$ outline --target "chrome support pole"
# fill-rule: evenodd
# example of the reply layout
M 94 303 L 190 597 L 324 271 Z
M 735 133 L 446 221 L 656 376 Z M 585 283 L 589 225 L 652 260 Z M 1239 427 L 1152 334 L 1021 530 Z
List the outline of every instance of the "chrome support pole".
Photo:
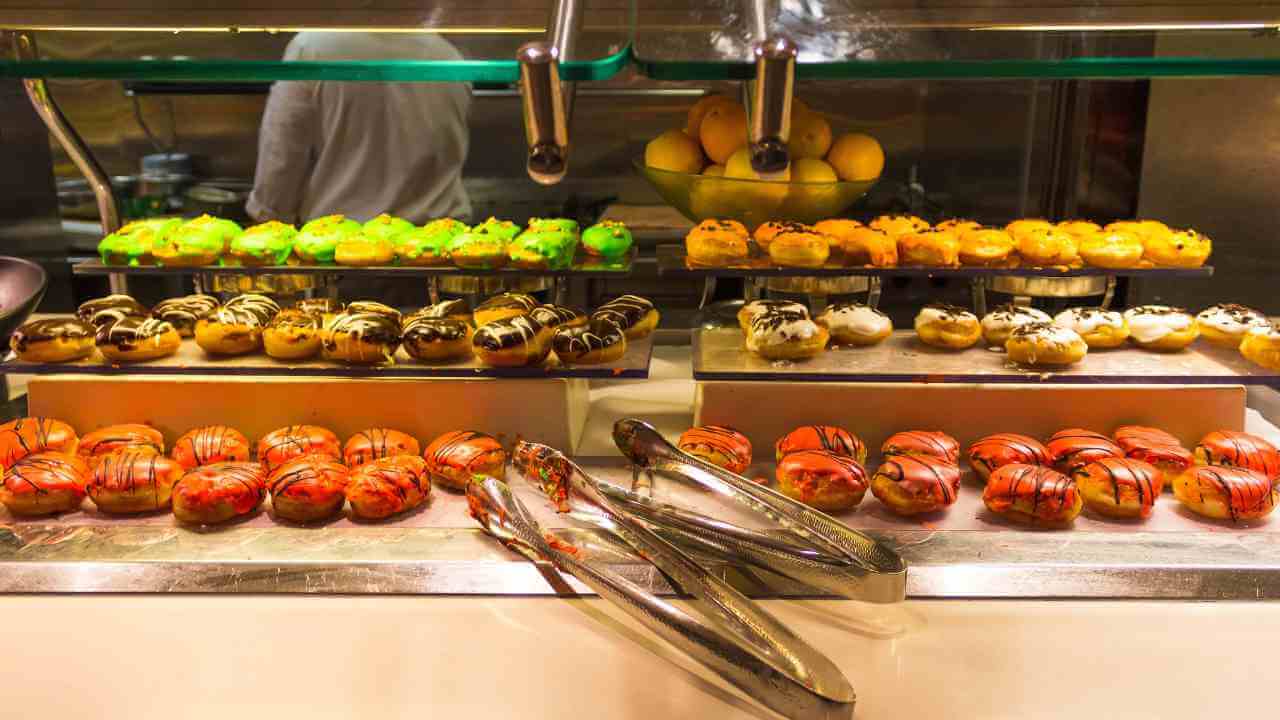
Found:
M 582 26 L 581 0 L 557 0 L 552 11 L 547 39 L 524 44 L 516 53 L 520 64 L 522 107 L 528 152 L 525 166 L 530 178 L 542 185 L 558 184 L 567 172 L 569 149 L 569 124 L 571 120 L 575 90 L 573 83 L 562 83 L 559 71 L 560 61 L 573 59 L 577 36 Z
M 882 290 L 882 278 L 878 276 L 873 276 L 868 278 L 868 288 L 866 305 L 873 309 L 877 309 L 881 298 Z
M 1114 275 L 1108 275 L 1106 281 L 1106 288 L 1100 306 L 1104 309 L 1110 309 L 1115 297 L 1117 286 L 1117 277 Z
M 756 76 L 751 92 L 748 144 L 752 169 L 763 175 L 781 173 L 789 167 L 788 145 L 791 129 L 791 116 L 797 48 L 791 40 L 781 35 L 761 40 L 751 49 L 756 68 Z
M 970 280 L 971 295 L 974 313 L 980 318 L 986 314 L 986 283 L 984 278 L 976 277 Z

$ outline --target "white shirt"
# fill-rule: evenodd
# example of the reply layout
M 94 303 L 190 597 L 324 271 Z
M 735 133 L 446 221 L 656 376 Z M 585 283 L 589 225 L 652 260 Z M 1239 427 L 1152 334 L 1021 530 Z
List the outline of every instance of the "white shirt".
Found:
M 468 217 L 472 207 L 460 180 L 469 144 L 468 113 L 471 100 L 470 87 L 464 83 L 414 83 L 279 81 L 272 86 L 262 121 L 254 187 L 247 204 L 248 213 L 259 221 L 274 219 L 295 224 L 336 212 L 363 221 L 385 211 L 419 224 L 438 217 Z M 441 35 L 343 32 L 302 32 L 287 45 L 284 60 L 365 60 L 388 59 L 461 60 L 461 54 Z

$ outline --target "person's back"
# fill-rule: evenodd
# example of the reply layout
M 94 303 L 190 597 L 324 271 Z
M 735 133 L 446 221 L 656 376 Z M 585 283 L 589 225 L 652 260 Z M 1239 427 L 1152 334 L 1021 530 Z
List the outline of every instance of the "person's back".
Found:
M 467 118 L 471 99 L 469 86 L 461 83 L 393 83 L 290 81 L 274 84 L 262 121 L 254 189 L 247 208 L 255 219 L 300 222 L 331 213 L 341 213 L 363 221 L 384 211 L 420 223 L 443 216 L 466 218 L 472 209 L 460 179 L 469 141 Z M 462 59 L 456 49 L 439 35 L 428 34 L 315 33 L 299 33 L 286 48 L 285 60 L 366 60 L 389 59 L 452 60 Z

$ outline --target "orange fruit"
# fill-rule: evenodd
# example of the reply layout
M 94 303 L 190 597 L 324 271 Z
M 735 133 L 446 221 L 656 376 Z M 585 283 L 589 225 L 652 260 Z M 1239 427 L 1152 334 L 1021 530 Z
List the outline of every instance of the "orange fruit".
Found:
M 883 150 L 877 140 L 869 135 L 858 133 L 851 133 L 840 136 L 833 144 L 827 156 L 827 162 L 831 164 L 840 178 L 847 181 L 871 180 L 879 177 L 884 167 L 885 157 Z
M 727 168 L 723 165 L 715 164 L 711 164 L 704 169 L 702 173 L 705 176 L 710 176 L 723 177 Z
M 790 180 L 791 174 L 791 167 L 765 178 L 755 171 L 750 162 L 750 153 L 748 148 L 742 147 L 731 154 L 725 165 L 724 176 L 730 178 L 759 180 L 786 181 Z
M 734 100 L 724 95 L 713 94 L 702 97 L 689 109 L 686 128 L 687 134 L 692 138 L 698 139 L 702 122 L 708 111 L 717 104 L 736 104 Z
M 699 130 L 699 138 L 702 146 L 708 157 L 716 164 L 726 164 L 732 154 L 747 143 L 747 114 L 740 104 L 716 103 L 709 108 L 702 119 Z
M 793 112 L 790 137 L 788 145 L 791 158 L 811 158 L 820 159 L 826 156 L 832 145 L 832 134 L 831 127 L 821 113 L 810 111 Z
M 793 160 L 790 167 L 791 178 L 794 182 L 813 183 L 833 183 L 838 181 L 838 176 L 834 168 L 822 159 L 806 157 Z
M 681 129 L 673 129 L 665 132 L 649 142 L 645 149 L 645 164 L 650 167 L 681 173 L 698 173 L 702 170 L 704 159 L 697 143 Z

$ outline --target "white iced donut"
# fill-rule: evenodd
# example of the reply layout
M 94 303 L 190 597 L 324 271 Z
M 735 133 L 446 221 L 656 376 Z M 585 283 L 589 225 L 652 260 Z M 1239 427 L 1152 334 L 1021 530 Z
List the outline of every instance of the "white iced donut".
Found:
M 1160 305 L 1146 305 L 1132 308 L 1124 312 L 1124 316 L 1130 330 L 1130 337 L 1137 344 L 1145 349 L 1171 352 L 1183 349 L 1192 343 L 1198 336 L 1199 332 L 1195 319 L 1183 309 Z
M 1235 304 L 1217 304 L 1205 309 L 1196 316 L 1196 322 L 1201 333 L 1208 342 L 1224 347 L 1238 348 L 1248 332 L 1255 327 L 1265 327 L 1269 325 L 1267 317 L 1262 313 L 1246 306 Z
M 855 303 L 838 303 L 826 307 L 816 319 L 817 323 L 827 328 L 833 342 L 837 344 L 865 346 L 879 343 L 892 333 L 893 327 L 890 318 L 883 313 L 866 305 Z
M 983 337 L 989 346 L 996 347 L 1003 347 L 1013 330 L 1024 325 L 1035 323 L 1051 323 L 1051 317 L 1046 313 L 1034 308 L 1007 304 L 999 307 L 984 316 L 981 321 Z
M 1088 347 L 1080 335 L 1073 330 L 1046 323 L 1033 323 L 1019 326 L 1012 331 L 1006 343 L 1006 349 L 1010 360 L 1024 365 L 1067 365 L 1077 363 L 1086 356 Z
M 1121 312 L 1095 308 L 1078 307 L 1063 311 L 1054 317 L 1054 325 L 1076 331 L 1091 349 L 1119 347 L 1128 339 L 1130 333 L 1128 325 Z
M 749 351 L 771 360 L 790 360 L 812 358 L 823 351 L 829 338 L 828 331 L 804 315 L 790 312 L 772 312 L 755 317 L 746 336 L 746 346 Z
M 961 307 L 942 304 L 929 304 L 916 315 L 914 327 L 921 341 L 932 346 L 950 349 L 963 349 L 973 346 L 981 337 L 982 331 L 977 316 Z

